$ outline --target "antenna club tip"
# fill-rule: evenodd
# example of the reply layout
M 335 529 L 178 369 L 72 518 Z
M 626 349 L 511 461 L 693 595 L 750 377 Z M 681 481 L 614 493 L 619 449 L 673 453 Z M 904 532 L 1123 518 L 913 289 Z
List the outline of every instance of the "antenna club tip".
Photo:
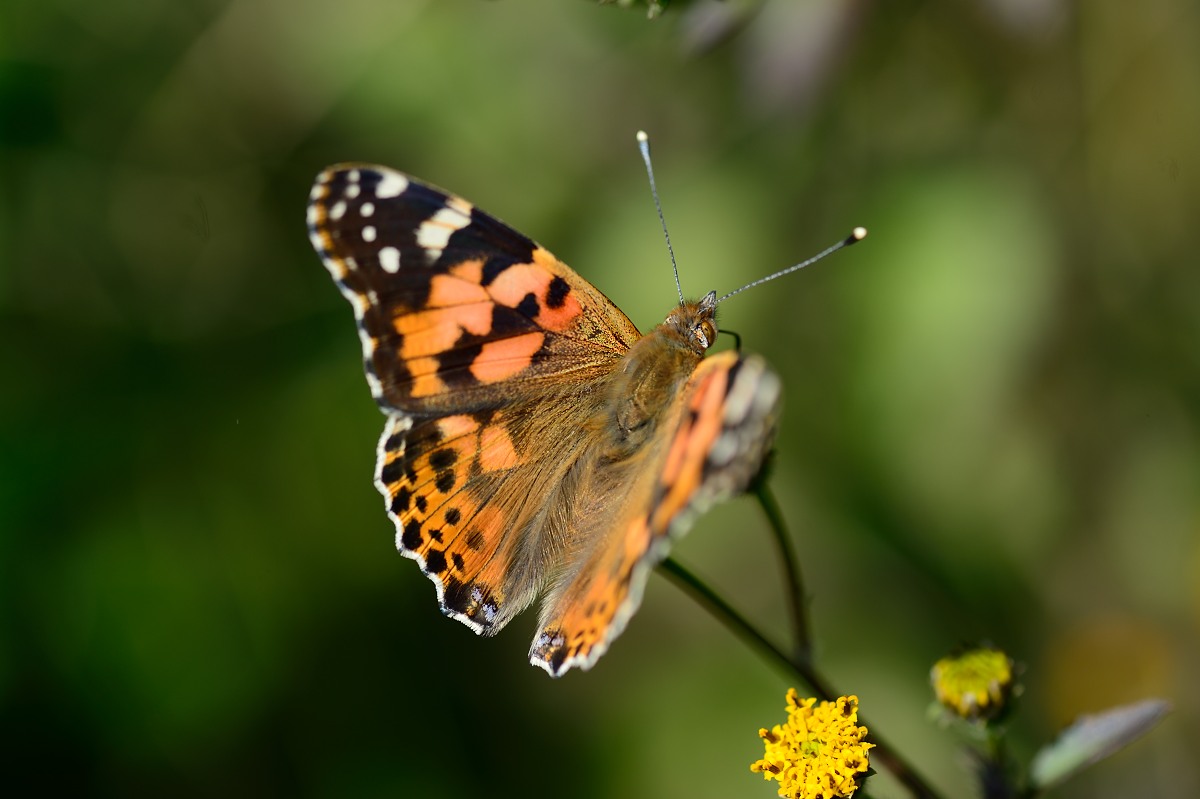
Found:
M 648 142 L 648 136 L 644 130 L 638 130 L 636 134 L 636 138 L 639 143 L 644 143 Z
M 867 236 L 868 232 L 866 228 L 860 226 L 854 228 L 850 236 L 847 241 L 847 244 L 855 243 L 862 240 Z

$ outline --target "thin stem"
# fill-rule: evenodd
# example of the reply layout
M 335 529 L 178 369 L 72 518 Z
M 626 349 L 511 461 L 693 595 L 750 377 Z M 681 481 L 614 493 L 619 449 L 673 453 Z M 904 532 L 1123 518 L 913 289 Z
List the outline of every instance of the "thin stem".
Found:
M 802 578 L 793 542 L 786 527 L 779 505 L 765 480 L 759 480 L 755 486 L 754 492 L 768 520 L 784 571 L 785 587 L 792 624 L 795 658 L 802 663 L 810 663 L 812 654 L 810 628 Z
M 669 556 L 661 565 L 663 572 L 738 637 L 763 654 L 778 667 L 805 682 L 816 696 L 825 701 L 833 701 L 838 695 L 807 661 L 789 657 L 698 577 Z M 882 738 L 877 732 L 872 732 L 869 737 L 874 746 L 870 757 L 887 768 L 918 799 L 939 799 L 938 795 L 923 780 Z M 860 715 L 859 722 L 870 730 L 874 728 Z

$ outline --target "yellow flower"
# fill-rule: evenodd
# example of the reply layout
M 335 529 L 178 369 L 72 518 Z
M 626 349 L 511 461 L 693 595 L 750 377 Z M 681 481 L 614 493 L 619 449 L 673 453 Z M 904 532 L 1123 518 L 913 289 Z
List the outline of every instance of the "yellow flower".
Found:
M 832 702 L 817 702 L 816 698 L 800 699 L 794 689 L 788 689 L 787 698 L 788 719 L 784 724 L 758 731 L 765 744 L 765 756 L 751 765 L 751 771 L 762 773 L 765 779 L 779 781 L 778 795 L 790 799 L 833 799 L 837 797 L 851 797 L 858 788 L 869 767 L 868 750 L 874 746 L 863 741 L 868 729 L 857 724 L 857 696 L 843 696 Z
M 962 718 L 971 720 L 991 718 L 999 713 L 1012 690 L 1014 677 L 1014 664 L 1007 654 L 998 649 L 984 647 L 949 656 L 938 661 L 932 668 L 931 681 L 939 702 Z

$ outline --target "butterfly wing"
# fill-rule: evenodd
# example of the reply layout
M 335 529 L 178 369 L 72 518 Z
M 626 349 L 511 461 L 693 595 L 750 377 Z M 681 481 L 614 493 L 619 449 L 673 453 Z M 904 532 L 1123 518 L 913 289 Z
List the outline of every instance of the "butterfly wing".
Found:
M 355 313 L 363 346 L 365 369 L 373 395 L 386 412 L 408 415 L 443 414 L 519 403 L 542 390 L 538 383 L 570 375 L 579 380 L 605 372 L 640 336 L 636 328 L 609 299 L 539 245 L 464 200 L 385 167 L 353 164 L 331 167 L 319 175 L 310 194 L 308 225 L 311 241 Z
M 416 561 L 435 584 L 442 611 L 483 634 L 494 633 L 533 599 L 545 570 L 544 514 L 555 505 L 544 489 L 559 484 L 572 447 L 583 448 L 585 424 L 598 395 L 592 385 L 609 374 L 640 333 L 605 296 L 537 244 L 461 199 L 385 167 L 349 164 L 329 168 L 316 179 L 307 213 L 310 240 L 356 315 L 371 392 L 389 418 L 378 448 L 376 482 L 395 524 L 397 549 Z
M 624 501 L 614 503 L 601 496 L 595 509 L 580 516 L 595 519 L 595 528 L 583 537 L 595 543 L 572 573 L 561 576 L 556 587 L 543 602 L 539 630 L 530 653 L 531 662 L 557 677 L 573 667 L 590 668 L 619 634 L 639 604 L 650 570 L 666 557 L 671 540 L 685 532 L 693 517 L 714 503 L 743 492 L 757 474 L 772 442 L 780 395 L 780 381 L 761 359 L 726 351 L 702 360 L 673 406 L 656 442 L 638 459 L 631 462 L 624 485 L 614 492 Z
M 533 601 L 564 551 L 564 541 L 578 497 L 578 481 L 572 477 L 574 467 L 593 447 L 591 420 L 603 401 L 584 384 L 576 394 L 558 395 L 516 406 L 416 420 L 392 416 L 380 442 L 376 484 L 388 502 L 388 511 L 397 528 L 396 545 L 404 555 L 416 559 L 435 584 L 443 612 L 485 635 L 493 634 Z

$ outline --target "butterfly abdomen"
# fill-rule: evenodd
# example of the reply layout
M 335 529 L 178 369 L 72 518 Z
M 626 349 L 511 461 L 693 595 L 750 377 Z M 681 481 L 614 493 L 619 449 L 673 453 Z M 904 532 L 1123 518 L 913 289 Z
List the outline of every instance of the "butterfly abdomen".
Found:
M 622 361 L 621 367 L 614 375 L 608 390 L 608 402 L 605 410 L 604 426 L 613 451 L 609 457 L 617 461 L 625 453 L 637 451 L 654 432 L 701 357 L 689 349 L 681 347 L 659 327 L 634 345 Z

